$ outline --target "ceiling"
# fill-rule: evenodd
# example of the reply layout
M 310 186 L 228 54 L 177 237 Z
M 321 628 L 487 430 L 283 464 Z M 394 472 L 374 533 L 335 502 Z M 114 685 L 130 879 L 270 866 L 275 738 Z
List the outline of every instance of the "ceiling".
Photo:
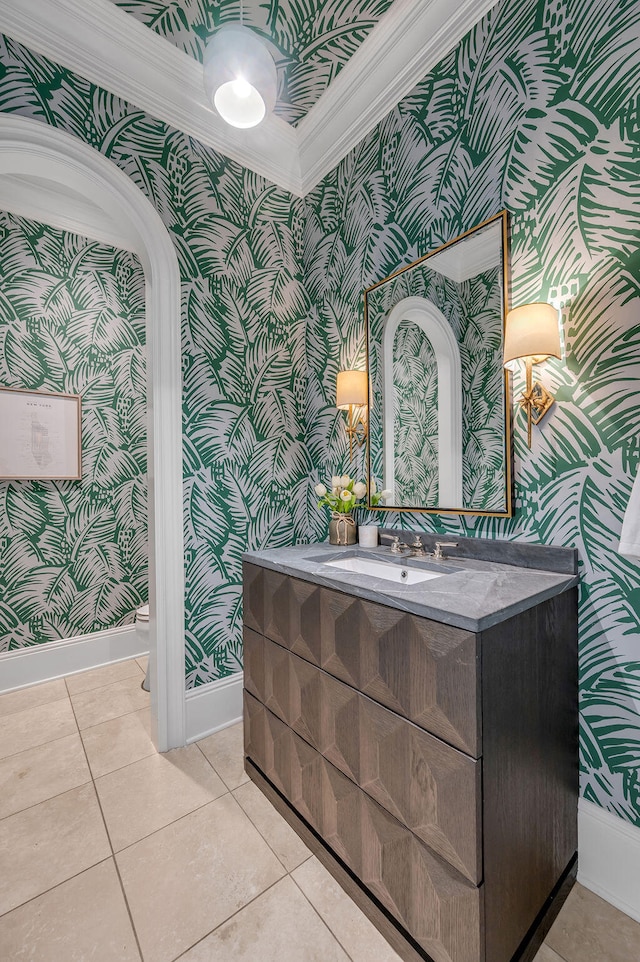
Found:
M 391 6 L 394 0 L 261 0 L 187 0 L 110 0 L 117 6 L 197 61 L 202 62 L 207 41 L 218 27 L 239 21 L 242 7 L 243 23 L 268 42 L 278 68 L 278 99 L 275 113 L 288 123 L 295 124 L 306 115 Z
M 241 0 L 0 0 L 0 32 L 69 70 L 300 197 L 306 195 L 392 110 L 492 7 L 496 0 L 244 0 L 245 21 L 270 40 L 279 63 L 281 86 L 279 111 L 251 130 L 239 130 L 223 122 L 206 98 L 200 59 L 212 26 L 239 19 Z

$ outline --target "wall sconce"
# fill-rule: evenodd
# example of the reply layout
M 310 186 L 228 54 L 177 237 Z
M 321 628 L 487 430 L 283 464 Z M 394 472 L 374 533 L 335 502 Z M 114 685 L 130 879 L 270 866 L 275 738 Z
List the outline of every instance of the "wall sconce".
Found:
M 549 393 L 541 383 L 532 381 L 532 366 L 542 362 L 551 356 L 562 358 L 560 339 L 559 320 L 558 310 L 548 303 L 538 302 L 517 307 L 507 314 L 504 347 L 504 366 L 513 370 L 511 362 L 521 359 L 526 363 L 526 388 L 519 400 L 520 405 L 527 411 L 528 435 L 528 445 L 531 449 L 531 425 L 539 423 L 556 399 Z
M 349 438 L 350 450 L 350 459 L 353 460 L 353 442 L 360 446 L 365 443 L 368 431 L 367 420 L 368 396 L 368 378 L 367 371 L 351 370 L 338 371 L 336 389 L 336 405 L 338 409 L 348 411 L 346 431 Z

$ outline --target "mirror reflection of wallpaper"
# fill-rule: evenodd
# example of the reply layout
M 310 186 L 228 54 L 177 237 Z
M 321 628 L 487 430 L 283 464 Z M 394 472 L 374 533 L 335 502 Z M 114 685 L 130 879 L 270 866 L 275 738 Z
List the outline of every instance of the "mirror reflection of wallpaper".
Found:
M 436 358 L 430 340 L 422 329 L 412 321 L 404 320 L 399 324 L 395 334 L 393 354 L 395 482 L 396 503 L 404 505 L 438 504 L 438 378 Z
M 370 328 L 370 357 L 374 404 L 370 413 L 371 423 L 370 443 L 373 475 L 377 480 L 383 477 L 382 462 L 381 345 L 385 321 L 394 305 L 410 295 L 429 299 L 445 316 L 456 336 L 461 355 L 463 411 L 463 507 L 486 511 L 504 511 L 505 482 L 504 467 L 504 402 L 502 364 L 502 270 L 496 266 L 459 283 L 430 268 L 428 261 L 371 291 L 368 297 L 368 313 Z M 414 324 L 403 321 L 395 337 L 394 379 L 396 388 L 394 401 L 399 418 L 395 431 L 396 453 L 396 504 L 409 506 L 437 506 L 438 484 L 435 455 L 438 447 L 437 380 L 435 356 L 424 344 L 427 339 Z
M 135 255 L 6 213 L 0 213 L 0 383 L 6 386 L 82 395 L 82 481 L 0 481 L 0 651 L 81 635 L 131 622 L 135 609 L 147 600 L 148 560 L 147 533 L 146 412 L 144 275 Z

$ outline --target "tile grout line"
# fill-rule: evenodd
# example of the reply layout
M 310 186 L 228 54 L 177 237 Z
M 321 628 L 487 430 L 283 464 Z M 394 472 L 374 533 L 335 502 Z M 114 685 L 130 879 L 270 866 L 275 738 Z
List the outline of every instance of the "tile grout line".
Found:
M 111 852 L 111 856 L 116 873 L 136 944 L 141 962 L 145 962 L 135 924 L 116 858 L 110 834 L 108 828 L 99 794 L 95 783 L 82 737 L 80 735 L 80 739 L 85 757 L 91 776 L 91 780 L 107 839 Z M 73 704 L 71 703 L 73 714 L 77 725 L 77 718 Z
M 543 941 L 539 948 L 535 958 L 534 958 L 533 962 L 536 962 L 537 956 L 544 946 L 549 949 L 563 962 L 571 962 L 571 960 L 567 960 L 564 955 L 563 955 L 555 949 L 548 943 L 545 941 Z M 603 959 L 602 962 L 606 962 Z
M 3 913 L 0 913 L 0 919 L 4 918 L 12 913 L 60 887 L 70 881 L 77 878 L 86 872 L 100 865 L 113 860 L 113 856 L 109 856 L 100 860 L 94 864 L 89 866 L 58 882 L 48 888 L 24 901 Z
M 210 766 L 226 787 L 227 791 L 232 794 L 246 782 L 242 782 L 233 788 L 229 787 L 227 782 L 219 771 L 200 746 L 199 741 L 196 741 L 189 744 L 197 746 L 199 750 Z M 212 736 L 204 736 L 208 738 Z
M 314 912 L 316 914 L 330 934 L 340 946 L 349 960 L 353 962 L 352 956 L 347 951 L 345 947 L 316 908 L 299 886 L 292 873 L 306 863 L 310 858 L 314 857 L 310 849 L 309 851 L 309 855 L 305 858 L 297 865 L 293 869 L 289 870 L 277 853 L 264 834 L 249 813 L 244 808 L 239 800 L 235 797 L 235 792 L 241 789 L 245 784 L 253 784 L 249 777 L 247 781 L 243 782 L 234 789 L 230 789 L 230 793 L 244 814 L 256 830 L 274 856 L 282 866 L 285 873 L 279 881 L 282 881 L 283 878 L 289 877 L 299 890 Z M 207 759 L 221 779 L 223 777 L 219 774 L 209 759 Z M 278 816 L 282 819 L 283 823 L 289 827 L 287 822 L 280 816 Z M 202 753 L 205 757 L 207 757 L 203 751 Z M 212 932 L 217 930 L 215 928 Z M 279 883 L 275 882 L 274 885 Z M 211 932 L 206 935 L 212 934 Z M 198 744 L 196 741 L 194 744 Z M 264 890 L 268 892 L 268 889 Z M 241 909 L 237 911 L 243 911 Z M 193 946 L 189 947 L 193 949 Z M 195 945 L 199 943 L 194 943 Z M 177 960 L 173 961 L 177 962 Z
M 98 775 L 92 774 L 94 781 L 108 777 L 118 772 L 122 772 L 123 770 L 153 757 L 160 756 L 164 753 L 159 753 L 151 740 L 150 742 L 154 750 L 148 754 L 134 760 L 111 770 Z M 135 714 L 133 711 L 128 714 Z M 122 718 L 127 716 L 118 716 Z M 86 732 L 89 729 L 85 729 Z
M 74 695 L 68 694 L 79 731 L 84 731 L 98 726 L 136 712 L 150 707 L 150 705 L 145 705 L 125 711 L 119 714 L 102 720 L 90 725 L 80 728 L 75 715 L 75 709 L 72 698 L 80 695 L 89 694 L 112 687 L 114 685 L 120 684 L 120 682 L 115 682 L 98 689 L 91 689 L 85 692 L 74 693 Z M 133 675 L 120 681 L 129 681 Z
M 245 909 L 281 882 L 287 877 L 288 873 L 283 875 L 254 896 L 208 932 L 202 937 L 182 951 L 178 956 L 173 957 L 172 962 L 178 962 L 190 951 L 241 913 Z
M 305 900 L 311 907 L 329 933 L 335 940 L 350 961 L 354 960 L 345 947 L 326 921 L 298 884 L 292 873 L 305 864 L 310 858 L 314 857 L 313 852 L 309 849 L 309 855 L 291 870 L 286 867 L 269 841 L 249 814 L 235 796 L 235 792 L 242 788 L 246 784 L 253 784 L 249 777 L 247 780 L 239 785 L 234 789 L 229 789 L 229 792 L 236 802 L 244 814 L 256 830 L 276 859 L 283 867 L 285 874 L 280 879 L 267 889 L 263 890 L 266 892 L 284 878 L 289 877 L 301 893 Z M 216 773 L 221 779 L 223 778 L 201 748 L 202 753 Z M 202 941 L 217 930 L 218 926 L 198 941 Z M 176 962 L 186 953 L 183 953 L 173 961 Z M 194 943 L 194 945 L 189 947 L 185 952 L 189 950 L 199 943 Z M 289 827 L 287 821 L 282 819 L 283 823 Z M 235 915 L 247 906 L 243 906 Z M 255 898 L 259 898 L 263 893 L 261 893 Z M 219 925 L 225 924 L 228 919 Z M 198 742 L 194 742 L 199 748 Z M 249 901 L 247 905 L 252 904 Z M 255 899 L 250 900 L 255 902 Z M 228 917 L 233 919 L 233 916 Z
M 72 675 L 63 676 L 62 679 L 64 681 L 66 690 L 70 698 L 74 695 L 79 695 L 86 694 L 124 682 L 136 677 L 135 672 L 113 681 L 90 688 L 79 691 L 73 692 L 69 689 L 68 683 L 68 679 L 80 677 L 85 672 L 79 672 Z M 109 664 L 96 669 L 87 669 L 87 672 L 101 670 L 101 668 L 110 667 Z M 144 674 L 144 672 L 134 659 L 137 668 Z M 112 664 L 125 664 L 129 662 L 116 662 Z
M 149 839 L 160 832 L 164 830 L 201 810 L 211 804 L 228 795 L 233 795 L 227 790 L 220 795 L 214 798 L 208 800 L 190 811 L 183 814 L 154 830 L 148 834 L 141 837 L 114 852 L 114 857 L 123 853 L 139 843 Z
M 352 955 L 347 950 L 338 936 L 332 929 L 329 924 L 320 913 L 317 908 L 294 878 L 292 873 L 289 874 L 293 882 L 326 928 L 341 948 L 350 962 L 354 962 Z
M 88 726 L 81 728 L 78 725 L 78 730 L 81 732 L 89 730 L 112 721 L 116 721 L 117 719 L 125 717 L 127 715 L 132 714 L 144 710 L 150 706 L 142 706 L 139 708 L 134 708 L 112 717 L 107 718 Z
M 8 719 L 23 712 L 30 711 L 51 705 L 69 698 L 68 690 L 67 690 L 65 685 L 65 692 L 61 697 L 53 698 L 25 708 L 20 708 L 14 711 L 11 711 L 0 714 L 0 720 Z M 13 694 L 13 692 L 7 692 L 0 695 L 0 699 L 6 696 Z M 18 691 L 24 691 L 29 689 L 18 689 Z
M 55 794 L 28 805 L 14 812 L 0 817 L 0 823 L 7 819 L 31 810 L 42 804 L 52 801 L 61 797 L 64 795 L 90 784 L 93 780 L 91 776 L 91 772 L 89 772 L 89 779 Z
M 66 735 L 61 735 L 30 747 L 21 749 L 19 751 L 10 753 L 1 757 L 0 762 L 7 758 L 12 758 L 24 752 L 45 746 L 68 736 L 80 732 L 74 713 L 74 723 L 76 727 L 75 731 L 68 732 Z M 25 709 L 21 711 L 30 711 L 38 708 L 60 703 L 61 702 L 68 701 L 72 709 L 71 701 L 68 695 L 61 699 L 58 699 L 54 702 L 48 702 L 43 705 L 33 706 L 33 709 Z M 16 712 L 5 716 L 0 716 L 0 724 L 3 718 L 10 718 L 22 712 Z
M 0 764 L 10 758 L 17 758 L 18 756 L 27 752 L 36 750 L 53 744 L 67 738 L 77 735 L 81 737 L 81 733 L 77 728 L 77 722 L 76 725 L 76 730 L 41 743 L 11 754 L 0 757 Z M 75 715 L 74 717 L 74 724 L 75 722 Z
M 126 768 L 152 757 L 157 754 L 159 754 L 153 745 L 153 741 L 150 742 L 153 747 L 153 751 L 134 760 L 111 770 L 98 774 L 94 774 L 90 765 L 91 772 L 93 780 L 104 778 L 121 771 Z M 80 736 L 82 739 L 82 732 L 80 732 Z M 90 729 L 85 729 L 82 731 L 87 731 Z M 131 712 L 130 714 L 135 714 L 135 712 Z M 118 716 L 122 718 L 127 716 Z
M 311 857 L 313 857 L 313 852 L 309 851 L 309 855 L 305 858 L 297 865 L 293 869 L 289 870 L 259 827 L 249 813 L 244 808 L 239 800 L 235 797 L 235 793 L 247 783 L 243 783 L 236 789 L 230 792 L 233 797 L 251 823 L 256 829 L 269 848 L 285 870 L 286 874 L 290 875 L 294 871 L 307 861 Z M 282 819 L 284 824 L 290 827 L 286 821 Z

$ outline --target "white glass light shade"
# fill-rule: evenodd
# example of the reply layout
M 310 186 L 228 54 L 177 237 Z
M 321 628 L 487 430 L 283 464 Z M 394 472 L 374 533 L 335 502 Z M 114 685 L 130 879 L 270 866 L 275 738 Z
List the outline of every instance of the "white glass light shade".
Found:
M 368 393 L 367 372 L 355 370 L 345 370 L 339 372 L 337 376 L 336 405 L 337 409 L 348 409 L 349 405 L 367 406 L 368 402 Z
M 562 358 L 558 310 L 548 303 L 537 302 L 516 307 L 507 314 L 504 349 L 504 365 L 511 367 L 510 361 L 529 357 L 536 358 L 538 362 L 550 356 Z
M 277 94 L 277 73 L 275 63 L 268 49 L 252 31 L 238 24 L 230 24 L 217 30 L 207 45 L 204 56 L 204 83 L 207 96 L 222 118 L 231 125 L 240 128 L 249 128 L 257 125 L 275 106 Z

